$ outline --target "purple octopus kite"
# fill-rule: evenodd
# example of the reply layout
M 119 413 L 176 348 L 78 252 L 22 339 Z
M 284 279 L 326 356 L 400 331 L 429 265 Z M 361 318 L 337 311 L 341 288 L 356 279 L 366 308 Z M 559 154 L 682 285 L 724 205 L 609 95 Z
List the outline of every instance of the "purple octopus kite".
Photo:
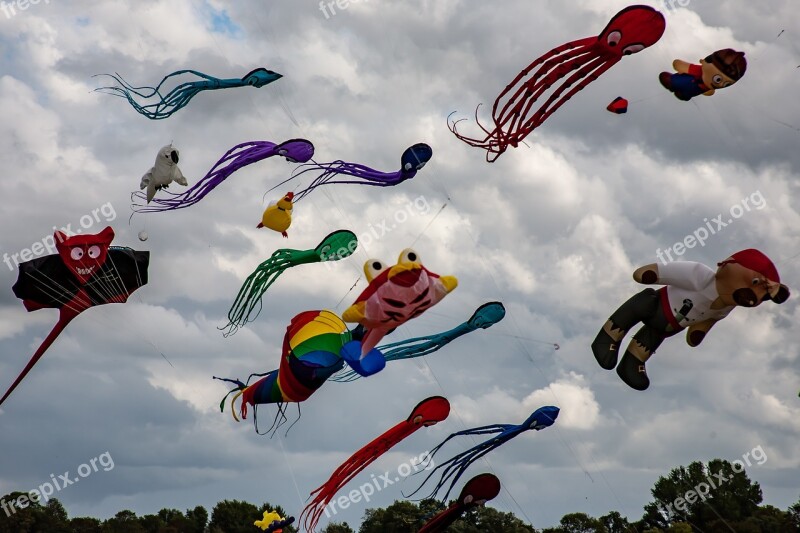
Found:
M 428 144 L 418 143 L 406 149 L 401 157 L 401 170 L 393 172 L 382 172 L 361 164 L 347 162 L 339 160 L 328 163 L 318 163 L 314 162 L 303 165 L 291 177 L 275 186 L 270 191 L 283 185 L 290 181 L 310 172 L 323 171 L 314 178 L 308 186 L 299 192 L 294 193 L 293 202 L 297 202 L 319 186 L 335 183 L 340 184 L 361 184 L 384 187 L 396 185 L 414 177 L 419 170 L 431 159 L 433 154 L 432 149 Z M 337 176 L 348 176 L 357 179 L 337 179 Z
M 138 213 L 159 212 L 185 208 L 197 203 L 227 178 L 239 169 L 273 156 L 281 156 L 291 163 L 305 163 L 310 160 L 314 153 L 314 146 L 310 141 L 303 139 L 292 139 L 279 144 L 267 141 L 251 141 L 239 144 L 230 149 L 212 168 L 205 176 L 194 185 L 180 194 L 166 192 L 167 196 L 163 198 L 153 198 L 151 204 L 134 203 L 133 210 Z M 137 191 L 131 197 L 146 202 L 147 198 L 143 192 Z

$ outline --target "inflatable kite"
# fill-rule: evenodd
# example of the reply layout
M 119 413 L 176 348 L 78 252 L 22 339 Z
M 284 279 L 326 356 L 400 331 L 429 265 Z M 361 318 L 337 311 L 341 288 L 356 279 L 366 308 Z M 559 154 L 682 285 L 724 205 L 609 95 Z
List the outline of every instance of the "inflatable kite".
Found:
M 550 426 L 554 423 L 559 413 L 559 407 L 547 406 L 538 409 L 529 416 L 521 425 L 497 424 L 474 428 L 454 433 L 449 436 L 432 450 L 429 457 L 432 460 L 436 453 L 452 438 L 465 435 L 485 435 L 496 434 L 495 436 L 437 465 L 429 473 L 419 488 L 409 496 L 416 494 L 439 469 L 443 469 L 440 480 L 427 498 L 434 498 L 447 482 L 452 477 L 444 499 L 447 499 L 455 484 L 472 463 L 478 460 L 506 442 L 523 433 L 530 430 L 541 430 Z
M 258 520 L 254 522 L 254 525 L 269 533 L 282 533 L 284 527 L 291 525 L 295 521 L 294 517 L 283 518 L 276 511 L 264 511 L 262 520 Z
M 314 498 L 302 511 L 300 519 L 306 531 L 313 533 L 317 524 L 327 505 L 337 493 L 342 488 L 373 462 L 400 442 L 421 428 L 433 425 L 446 419 L 450 411 L 450 404 L 446 398 L 439 396 L 434 396 L 423 401 L 415 407 L 409 417 L 384 433 L 355 453 L 332 474 L 329 480 L 310 494 Z M 361 487 L 371 487 L 369 483 Z
M 360 184 L 384 187 L 393 186 L 413 178 L 425 165 L 432 157 L 432 148 L 426 144 L 420 143 L 405 150 L 401 157 L 401 170 L 393 172 L 382 172 L 361 164 L 350 163 L 339 160 L 329 163 L 311 163 L 300 166 L 293 176 L 273 187 L 270 191 L 308 173 L 318 173 L 306 188 L 294 194 L 294 202 L 299 201 L 319 186 L 330 184 Z
M 458 120 L 447 124 L 455 136 L 467 144 L 487 151 L 487 161 L 492 162 L 505 152 L 509 146 L 516 147 L 525 137 L 542 124 L 568 100 L 613 66 L 625 56 L 637 53 L 655 44 L 663 35 L 666 25 L 663 15 L 651 7 L 642 5 L 634 5 L 624 9 L 614 16 L 599 36 L 581 39 L 567 43 L 552 50 L 534 61 L 511 82 L 495 101 L 492 110 L 492 124 L 489 128 L 477 123 L 486 135 L 480 138 L 467 137 L 457 131 Z M 561 83 L 544 104 L 534 111 L 535 104 L 544 93 L 559 82 Z
M 225 336 L 235 333 L 238 329 L 256 318 L 260 312 L 262 305 L 261 298 L 268 289 L 284 271 L 295 266 L 328 261 L 337 261 L 350 256 L 356 249 L 358 244 L 356 234 L 346 230 L 338 230 L 325 237 L 313 250 L 278 249 L 248 277 L 241 288 L 228 314 L 229 323 L 223 329 L 227 330 Z
M 289 163 L 303 163 L 311 159 L 314 153 L 314 147 L 311 142 L 303 139 L 292 139 L 279 144 L 267 141 L 251 141 L 239 144 L 228 150 L 206 175 L 194 185 L 182 193 L 178 194 L 167 193 L 167 198 L 152 198 L 152 205 L 145 206 L 134 204 L 134 212 L 142 213 L 167 211 L 190 207 L 198 202 L 237 170 L 252 164 L 274 156 L 284 157 Z M 140 200 L 148 200 L 141 192 L 136 192 L 132 196 Z
M 716 90 L 731 86 L 743 77 L 746 71 L 747 65 L 744 52 L 740 52 L 732 49 L 721 49 L 700 60 L 700 64 L 694 64 L 678 59 L 674 60 L 673 68 L 677 73 L 662 72 L 659 76 L 660 83 L 680 100 L 689 101 L 696 96 L 702 95 L 709 96 L 714 94 Z
M 188 104 L 195 95 L 202 91 L 248 86 L 259 88 L 281 78 L 282 75 L 263 68 L 259 68 L 250 72 L 242 78 L 220 79 L 192 70 L 182 70 L 174 72 L 164 77 L 156 87 L 134 87 L 128 83 L 118 74 L 113 75 L 105 74 L 115 80 L 118 85 L 114 86 L 101 87 L 94 90 L 105 93 L 125 98 L 138 113 L 152 120 L 158 120 L 167 118 Z M 184 74 L 192 74 L 202 79 L 195 81 L 190 81 L 179 84 L 165 95 L 161 94 L 161 87 L 169 79 Z M 136 97 L 146 100 L 152 99 L 152 103 L 139 103 Z
M 306 400 L 323 385 L 328 378 L 343 368 L 344 362 L 340 354 L 344 346 L 353 341 L 353 336 L 344 323 L 335 313 L 326 310 L 302 312 L 293 318 L 285 333 L 279 368 L 265 374 L 252 374 L 246 383 L 234 379 L 214 378 L 236 384 L 236 388 L 230 391 L 220 403 L 220 409 L 224 410 L 224 402 L 230 394 L 237 393 L 231 401 L 231 409 L 234 419 L 239 420 L 236 414 L 235 403 L 238 398 L 242 398 L 240 413 L 241 419 L 246 419 L 249 404 L 254 407 L 256 430 L 258 432 L 257 415 L 257 406 L 264 404 L 278 404 L 278 412 L 272 426 L 265 433 L 280 426 L 285 419 L 285 403 L 301 403 Z M 255 376 L 262 378 L 249 386 L 249 379 Z M 281 421 L 276 424 L 280 416 Z
M 291 224 L 291 218 L 293 207 L 293 193 L 289 192 L 282 198 L 275 202 L 271 202 L 265 210 L 262 216 L 261 222 L 256 227 L 260 229 L 265 227 L 281 234 L 284 238 L 288 238 L 287 231 Z
M 448 527 L 453 524 L 468 510 L 476 507 L 483 506 L 486 502 L 495 498 L 500 493 L 501 487 L 499 479 L 492 474 L 486 473 L 474 477 L 465 484 L 458 498 L 451 506 L 434 516 L 420 529 L 417 533 L 445 533 Z
M 377 348 L 383 355 L 386 362 L 419 357 L 435 352 L 459 337 L 479 329 L 487 329 L 504 318 L 506 310 L 501 302 L 489 302 L 478 308 L 469 320 L 446 332 L 419 337 L 380 346 Z M 354 381 L 362 376 L 350 369 L 344 369 L 333 377 L 331 381 L 344 382 Z
M 249 404 L 257 413 L 257 406 L 264 404 L 278 404 L 278 413 L 272 426 L 265 433 L 280 426 L 285 419 L 285 403 L 299 403 L 305 401 L 335 373 L 343 370 L 345 365 L 341 354 L 348 349 L 357 352 L 364 334 L 364 328 L 359 326 L 350 332 L 337 315 L 330 311 L 307 311 L 294 317 L 286 332 L 279 369 L 262 374 L 252 374 L 245 383 L 237 379 L 213 378 L 235 384 L 235 388 L 227 394 L 219 405 L 222 412 L 227 397 L 238 392 L 231 402 L 231 409 L 234 419 L 239 420 L 236 414 L 236 402 L 241 396 L 240 417 L 246 418 Z M 448 332 L 391 344 L 394 359 L 404 359 L 431 353 L 446 345 L 449 341 L 478 328 L 487 328 L 501 319 L 505 311 L 501 304 L 494 302 L 483 306 L 474 314 L 469 327 L 460 326 Z M 349 372 L 336 381 L 352 381 Z M 382 361 L 382 347 L 372 349 Z M 249 381 L 254 377 L 261 377 L 258 381 L 250 385 Z M 258 433 L 257 419 L 254 415 L 256 428 Z
M 149 252 L 109 246 L 115 235 L 110 226 L 95 235 L 78 235 L 70 237 L 59 231 L 54 233 L 54 241 L 58 254 L 48 255 L 20 264 L 18 278 L 12 290 L 29 312 L 45 308 L 59 309 L 59 320 L 34 354 L 25 368 L 0 400 L 0 406 L 21 382 L 59 335 L 72 320 L 90 307 L 112 303 L 125 303 L 132 292 L 148 282 Z
M 617 373 L 631 388 L 642 391 L 648 388 L 650 383 L 645 367 L 647 361 L 665 339 L 688 327 L 686 342 L 692 347 L 697 347 L 714 324 L 727 316 L 736 306 L 754 307 L 767 300 L 780 304 L 789 298 L 789 289 L 781 283 L 776 267 L 766 255 L 756 249 L 748 249 L 736 253 L 719 263 L 716 271 L 700 263 L 683 261 L 646 265 L 636 270 L 632 276 L 638 283 L 665 285 L 660 289 L 645 289 L 622 304 L 605 323 L 592 344 L 592 350 L 599 365 L 608 371 L 617 367 Z M 617 363 L 620 344 L 630 329 L 640 322 L 644 323 L 631 340 L 619 365 Z
M 170 144 L 160 149 L 155 161 L 154 166 L 146 173 L 143 176 L 140 183 L 140 190 L 146 189 L 146 200 L 148 204 L 153 198 L 157 190 L 166 189 L 170 183 L 175 182 L 186 187 L 189 184 L 177 165 L 179 161 L 179 151 Z
M 372 259 L 367 261 L 363 268 L 369 284 L 353 304 L 342 315 L 344 322 L 360 324 L 365 330 L 360 349 L 353 351 L 348 348 L 341 354 L 354 371 L 363 376 L 370 376 L 385 367 L 385 360 L 380 352 L 372 350 L 387 333 L 416 317 L 439 302 L 457 286 L 457 278 L 450 276 L 440 276 L 428 270 L 422 265 L 418 254 L 413 249 L 406 249 L 401 252 L 396 266 L 388 267 L 378 260 Z
M 618 97 L 610 103 L 607 107 L 607 111 L 617 114 L 623 114 L 627 113 L 629 101 L 622 97 Z

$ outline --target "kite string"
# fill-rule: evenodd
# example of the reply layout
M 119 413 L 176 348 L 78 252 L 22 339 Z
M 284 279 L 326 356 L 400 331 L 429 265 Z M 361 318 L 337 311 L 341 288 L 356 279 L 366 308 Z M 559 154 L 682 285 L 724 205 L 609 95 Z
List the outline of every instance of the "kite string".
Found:
M 556 431 L 559 437 L 583 472 L 593 481 L 594 481 L 591 475 L 582 463 L 575 452 L 556 426 Z M 518 334 L 515 339 L 518 345 L 545 380 L 545 383 L 549 381 L 541 368 L 536 362 L 523 343 L 518 339 L 523 337 Z M 477 254 L 486 272 L 498 291 L 500 291 L 500 287 L 490 268 L 488 266 L 482 254 Z M 459 217 L 463 217 L 460 211 L 446 189 L 441 185 L 442 190 Z M 470 232 L 469 228 L 466 224 L 464 228 L 473 242 L 475 248 L 477 249 L 479 244 L 474 235 Z M 512 328 L 521 334 L 519 326 L 514 318 L 513 314 L 508 314 L 511 320 Z M 556 400 L 556 402 L 560 402 L 558 395 L 548 386 L 550 392 Z M 439 380 L 436 377 L 426 359 L 425 362 L 438 384 Z M 523 514 L 530 523 L 532 523 L 525 513 L 521 506 L 518 505 Z M 601 471 L 601 475 L 613 493 L 613 489 L 605 478 Z M 506 489 L 511 497 L 516 502 L 516 500 L 510 492 Z M 622 503 L 616 495 L 619 505 Z M 488 464 L 488 459 L 484 459 Z
M 301 509 L 305 505 L 292 467 L 283 443 L 283 438 L 286 438 L 278 435 L 278 439 L 284 459 L 286 465 L 289 470 L 296 492 L 299 503 Z

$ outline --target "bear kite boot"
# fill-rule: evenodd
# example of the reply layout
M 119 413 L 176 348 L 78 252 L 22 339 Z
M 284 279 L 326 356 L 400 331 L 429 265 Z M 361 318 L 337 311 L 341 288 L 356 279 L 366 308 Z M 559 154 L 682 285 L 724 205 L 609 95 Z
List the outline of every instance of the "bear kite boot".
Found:
M 631 297 L 616 310 L 606 322 L 592 344 L 592 350 L 600 366 L 611 371 L 617 364 L 620 343 L 631 328 L 638 323 L 648 321 L 659 309 L 659 295 L 653 288 L 648 288 Z
M 608 319 L 596 337 L 591 346 L 595 357 L 601 367 L 607 370 L 613 370 L 617 364 L 620 343 L 628 332 L 628 328 L 624 328 L 615 324 L 613 318 Z
M 617 374 L 627 385 L 636 390 L 643 391 L 649 387 L 650 382 L 646 372 L 645 363 L 653 353 L 635 337 L 631 341 L 617 368 Z

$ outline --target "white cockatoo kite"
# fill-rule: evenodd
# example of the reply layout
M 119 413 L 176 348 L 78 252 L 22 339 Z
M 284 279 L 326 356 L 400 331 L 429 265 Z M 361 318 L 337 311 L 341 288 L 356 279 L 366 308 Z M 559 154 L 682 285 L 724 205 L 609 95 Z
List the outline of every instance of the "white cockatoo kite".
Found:
M 183 186 L 187 186 L 188 182 L 177 165 L 179 161 L 179 151 L 170 144 L 160 149 L 156 158 L 154 166 L 143 175 L 140 185 L 140 190 L 147 189 L 147 202 L 149 203 L 155 195 L 156 191 L 167 187 L 173 181 Z

